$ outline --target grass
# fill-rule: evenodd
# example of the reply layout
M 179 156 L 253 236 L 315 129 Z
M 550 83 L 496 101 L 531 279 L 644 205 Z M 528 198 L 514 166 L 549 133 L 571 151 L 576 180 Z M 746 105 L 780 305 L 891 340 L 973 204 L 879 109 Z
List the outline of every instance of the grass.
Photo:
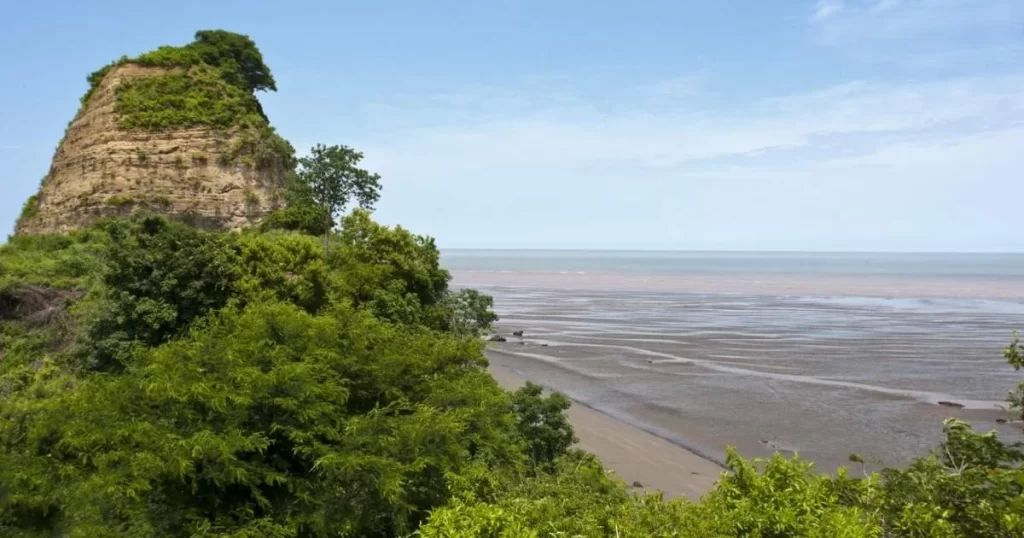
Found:
M 109 206 L 116 207 L 122 207 L 134 203 L 135 201 L 133 197 L 127 195 L 117 194 L 110 197 L 106 199 L 104 203 Z
M 17 222 L 22 222 L 33 218 L 38 215 L 39 210 L 38 205 L 38 195 L 31 195 L 23 205 Z

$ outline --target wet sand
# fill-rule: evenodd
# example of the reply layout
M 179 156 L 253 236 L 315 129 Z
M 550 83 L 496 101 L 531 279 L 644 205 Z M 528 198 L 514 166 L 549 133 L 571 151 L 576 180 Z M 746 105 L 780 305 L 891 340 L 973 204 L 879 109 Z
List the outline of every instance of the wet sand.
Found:
M 591 409 L 719 463 L 729 445 L 748 458 L 797 453 L 829 472 L 847 463 L 851 452 L 866 458 L 872 468 L 904 464 L 935 447 L 942 438 L 942 419 L 951 416 L 965 417 L 979 430 L 997 429 L 1007 439 L 1021 438 L 1020 426 L 998 422 L 1009 414 L 1000 407 L 1007 391 L 1024 378 L 1005 363 L 1000 354 L 1015 328 L 1024 328 L 1024 302 L 1003 299 L 800 296 L 550 289 L 542 286 L 478 286 L 495 296 L 501 334 L 524 329 L 527 336 L 492 345 L 491 364 L 565 394 Z M 952 402 L 964 408 L 944 406 L 939 402 Z
M 668 497 L 684 496 L 695 501 L 711 489 L 723 470 L 720 466 L 662 438 L 578 403 L 570 408 L 568 415 L 579 441 L 578 447 L 597 455 L 605 465 L 613 471 L 628 484 L 639 483 L 647 490 L 660 490 Z M 490 371 L 499 384 L 510 391 L 524 384 L 525 380 L 506 367 L 501 366 L 500 351 L 489 351 L 488 356 L 492 363 Z

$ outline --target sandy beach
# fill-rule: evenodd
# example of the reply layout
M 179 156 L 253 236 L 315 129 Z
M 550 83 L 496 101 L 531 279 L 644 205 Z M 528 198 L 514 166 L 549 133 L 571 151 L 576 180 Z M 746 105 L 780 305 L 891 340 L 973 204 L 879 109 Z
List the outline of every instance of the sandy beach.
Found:
M 639 483 L 647 490 L 662 490 L 667 497 L 685 496 L 692 500 L 697 500 L 712 488 L 723 470 L 720 466 L 664 439 L 576 402 L 569 410 L 568 415 L 579 441 L 578 447 L 598 456 L 606 466 L 612 470 L 628 484 Z M 492 360 L 491 374 L 503 388 L 513 390 L 526 382 L 523 378 Z M 487 355 L 493 359 L 501 351 L 489 350 Z

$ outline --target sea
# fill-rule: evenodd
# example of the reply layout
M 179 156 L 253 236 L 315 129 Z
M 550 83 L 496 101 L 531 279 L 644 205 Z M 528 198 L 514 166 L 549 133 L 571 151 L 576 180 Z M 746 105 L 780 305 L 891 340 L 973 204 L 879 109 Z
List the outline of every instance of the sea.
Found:
M 936 447 L 942 439 L 943 420 L 956 415 L 982 431 L 995 430 L 1007 440 L 1024 440 L 1021 426 L 1005 405 L 1006 392 L 1024 380 L 1001 356 L 1016 329 L 1024 329 L 1024 254 L 867 253 L 442 250 L 442 263 L 452 274 L 454 287 L 474 287 L 495 297 L 496 331 L 509 338 L 488 351 L 491 362 L 623 421 L 722 463 L 728 446 L 751 458 L 798 454 L 827 472 L 848 464 L 851 453 L 867 460 L 869 469 L 904 464 Z

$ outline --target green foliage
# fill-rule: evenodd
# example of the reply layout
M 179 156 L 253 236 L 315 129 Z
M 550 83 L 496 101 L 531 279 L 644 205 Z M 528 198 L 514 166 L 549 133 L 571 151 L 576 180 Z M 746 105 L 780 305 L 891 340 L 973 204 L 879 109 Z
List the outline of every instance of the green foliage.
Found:
M 885 519 L 899 536 L 920 537 L 930 536 L 981 537 L 1014 537 L 1024 535 L 1024 461 L 1021 443 L 1003 444 L 993 432 L 978 434 L 962 421 L 950 418 L 944 425 L 946 440 L 931 456 L 918 459 L 905 469 L 887 469 L 882 472 L 884 493 L 882 500 Z
M 267 215 L 260 224 L 260 229 L 264 231 L 277 230 L 290 230 L 320 237 L 329 231 L 330 219 L 326 209 L 321 206 L 313 204 L 302 204 L 300 205 L 289 205 L 282 209 L 274 211 Z
M 716 488 L 697 503 L 631 492 L 592 456 L 572 449 L 573 431 L 567 419 L 568 399 L 530 384 L 509 395 L 487 373 L 479 335 L 495 318 L 491 298 L 471 290 L 451 291 L 433 239 L 376 223 L 361 209 L 343 218 L 332 249 L 324 253 L 311 223 L 327 211 L 314 203 L 311 183 L 296 181 L 287 190 L 288 211 L 279 221 L 306 233 L 275 231 L 213 234 L 150 216 L 108 220 L 69 235 L 15 236 L 0 248 L 0 536 L 406 536 L 435 537 L 918 538 L 1017 538 L 1024 535 L 1024 445 L 1000 440 L 995 432 L 977 433 L 959 419 L 945 422 L 945 441 L 932 453 L 903 468 L 853 478 L 843 470 L 827 476 L 799 457 L 748 461 L 729 451 L 726 471 Z M 1024 349 L 1015 338 L 1004 354 L 1014 368 L 1024 367 Z
M 284 301 L 298 306 L 310 313 L 315 313 L 328 306 L 331 296 L 338 296 L 337 278 L 332 275 L 317 241 L 313 238 L 298 234 L 275 233 L 271 234 L 245 234 L 237 238 L 234 247 L 237 257 L 239 279 L 231 286 L 236 290 L 235 299 L 241 306 L 273 301 Z
M 117 194 L 109 197 L 104 201 L 105 205 L 116 207 L 120 207 L 135 203 L 135 200 L 131 195 Z
M 546 397 L 542 396 L 543 387 L 528 381 L 524 386 L 517 390 L 512 397 L 513 408 L 516 415 L 516 428 L 526 443 L 528 453 L 534 466 L 541 467 L 548 467 L 558 458 L 565 454 L 577 440 L 565 414 L 572 402 L 560 393 L 555 392 Z
M 32 195 L 24 203 L 20 214 L 18 218 L 18 222 L 23 222 L 34 218 L 38 213 L 38 195 Z
M 316 318 L 290 305 L 268 304 L 250 307 L 243 313 L 225 312 L 184 340 L 135 354 L 121 375 L 90 377 L 70 391 L 60 391 L 43 401 L 28 400 L 10 408 L 12 420 L 0 427 L 0 439 L 9 449 L 0 456 L 4 469 L 33 469 L 33 480 L 22 473 L 0 475 L 9 494 L 0 500 L 4 522 L 64 534 L 96 536 L 117 528 L 119 535 L 261 535 L 269 529 L 280 535 L 339 536 L 392 536 L 412 531 L 419 518 L 448 499 L 446 477 L 477 462 L 510 464 L 506 400 L 484 370 L 478 347 L 467 341 L 401 331 L 343 307 Z M 39 517 L 51 505 L 61 506 L 50 518 Z
M 222 30 L 201 30 L 196 32 L 194 42 L 181 47 L 163 46 L 154 51 L 140 55 L 132 61 L 141 65 L 153 66 L 189 68 L 203 64 L 217 68 L 226 82 L 243 89 L 250 93 L 257 91 L 276 90 L 276 85 L 268 67 L 264 64 L 262 55 L 252 40 L 247 36 Z
M 92 322 L 88 330 L 90 340 L 86 352 L 91 369 L 107 371 L 120 368 L 133 347 L 140 345 L 155 346 L 183 333 L 194 320 L 227 303 L 238 279 L 238 257 L 224 245 L 228 239 L 179 224 L 172 224 L 158 217 L 145 217 L 129 222 L 112 222 L 106 227 L 114 245 L 108 250 L 109 264 L 103 276 L 106 292 L 107 306 Z
M 327 209 L 315 202 L 311 186 L 300 178 L 296 172 L 290 172 L 285 189 L 286 208 L 271 212 L 261 223 L 261 230 L 292 230 L 316 236 L 322 236 L 328 233 L 333 226 L 333 220 Z
M 91 73 L 87 77 L 87 82 L 89 87 L 86 93 L 81 97 L 80 101 L 83 106 L 86 104 L 98 88 L 99 85 L 108 73 L 115 67 L 128 62 L 128 58 L 123 56 L 119 60 L 111 63 Z
M 1024 347 L 1019 340 L 1018 334 L 1014 332 L 1013 339 L 1010 345 L 1004 351 L 1004 356 L 1008 363 L 1017 371 L 1024 367 Z M 1021 419 L 1024 419 L 1024 382 L 1023 382 L 1008 393 L 1007 400 L 1010 404 L 1012 409 L 1016 411 Z
M 449 306 L 451 313 L 450 319 L 446 329 L 457 334 L 469 336 L 478 336 L 490 330 L 493 323 L 499 319 L 493 310 L 493 297 L 478 292 L 477 290 L 466 288 L 449 295 Z
M 343 211 L 350 201 L 355 200 L 360 208 L 370 209 L 379 198 L 380 184 L 380 176 L 357 167 L 364 155 L 346 146 L 326 146 L 318 143 L 310 151 L 310 155 L 299 159 L 298 181 L 307 185 L 312 201 L 326 209 L 329 219 L 328 229 L 333 228 L 334 219 Z M 329 235 L 325 233 L 325 252 L 329 247 Z
M 294 154 L 294 149 L 291 144 L 277 134 L 275 129 L 268 124 L 259 122 L 253 116 L 246 121 L 239 121 L 240 128 L 234 141 L 229 154 L 230 162 L 239 161 L 251 167 L 262 169 L 281 167 L 288 171 L 295 167 Z
M 116 90 L 115 110 L 120 128 L 156 131 L 198 126 L 226 129 L 246 121 L 265 122 L 260 114 L 259 102 L 252 93 L 226 82 L 215 68 L 204 65 L 198 65 L 186 71 L 175 71 L 133 79 L 121 83 Z
M 399 226 L 389 228 L 373 221 L 365 211 L 357 210 L 342 220 L 335 248 L 331 253 L 331 263 L 338 267 L 347 294 L 355 305 L 368 308 L 381 318 L 410 325 L 417 324 L 440 328 L 449 316 L 443 305 L 448 292 L 449 273 L 439 266 L 440 254 L 432 238 L 412 234 Z

